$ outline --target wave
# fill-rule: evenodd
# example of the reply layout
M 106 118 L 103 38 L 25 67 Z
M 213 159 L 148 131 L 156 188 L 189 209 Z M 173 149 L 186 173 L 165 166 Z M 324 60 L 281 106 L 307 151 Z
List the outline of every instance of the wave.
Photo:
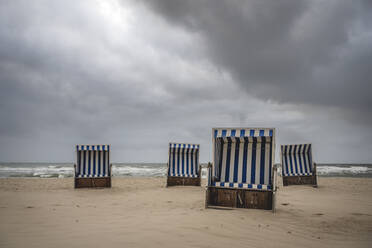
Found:
M 33 166 L 25 167 L 18 167 L 0 166 L 0 177 L 4 178 L 5 177 L 41 177 L 39 178 L 56 177 L 60 178 L 69 177 L 73 177 L 74 173 L 72 164 L 71 166 L 41 166 L 37 167 Z
M 360 166 L 362 165 L 349 165 L 341 166 L 323 165 L 319 165 L 321 166 L 317 166 L 317 172 L 319 176 L 353 176 L 368 177 L 372 177 L 372 166 L 368 165 Z
M 167 168 L 165 164 L 163 165 L 150 165 L 144 164 L 124 165 L 126 164 L 117 165 L 113 164 L 112 169 L 112 175 L 115 176 L 123 176 L 144 177 L 162 177 L 166 175 Z

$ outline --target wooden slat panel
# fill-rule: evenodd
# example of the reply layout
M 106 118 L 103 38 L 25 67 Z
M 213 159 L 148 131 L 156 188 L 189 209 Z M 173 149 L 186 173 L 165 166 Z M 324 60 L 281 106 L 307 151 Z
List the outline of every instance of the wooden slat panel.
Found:
M 236 190 L 222 189 L 223 190 L 218 190 L 217 195 L 217 202 L 216 202 L 218 206 L 231 207 L 235 208 L 237 204 L 237 192 Z
M 283 184 L 284 186 L 295 185 L 313 185 L 314 183 L 314 177 L 312 176 L 283 176 Z
M 212 187 L 208 187 L 207 197 L 207 201 L 206 206 L 216 206 L 238 208 L 246 208 L 261 209 L 272 210 L 272 191 L 245 190 L 247 189 L 228 189 Z
M 95 187 L 109 187 L 109 181 L 105 178 L 95 178 L 93 179 L 92 180 L 92 186 Z
M 105 177 L 107 178 L 75 178 L 75 188 L 82 188 L 99 187 L 111 187 L 111 178 L 109 177 Z
M 167 180 L 167 186 L 175 186 L 179 185 L 188 186 L 200 186 L 201 184 L 201 178 L 199 177 L 195 178 L 181 177 L 168 177 Z

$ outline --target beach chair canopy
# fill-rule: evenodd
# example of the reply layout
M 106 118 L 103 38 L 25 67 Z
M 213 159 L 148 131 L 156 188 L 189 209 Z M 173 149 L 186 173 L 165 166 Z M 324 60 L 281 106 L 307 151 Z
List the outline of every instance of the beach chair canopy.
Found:
M 174 143 L 170 143 L 169 146 L 168 176 L 187 177 L 199 177 L 199 172 L 198 170 L 199 166 L 199 144 L 188 144 Z
M 267 190 L 272 190 L 272 171 L 274 158 L 275 144 L 275 129 L 261 128 L 214 128 L 212 132 L 213 134 L 213 169 L 209 178 L 208 184 L 211 186 L 221 187 L 254 189 Z
M 110 155 L 110 145 L 76 145 L 77 157 L 77 162 L 76 169 L 75 173 L 76 177 L 109 177 L 110 175 L 109 167 Z
M 311 144 L 295 144 L 293 145 L 282 145 L 281 148 L 282 173 L 283 176 L 308 176 L 312 175 L 312 155 Z

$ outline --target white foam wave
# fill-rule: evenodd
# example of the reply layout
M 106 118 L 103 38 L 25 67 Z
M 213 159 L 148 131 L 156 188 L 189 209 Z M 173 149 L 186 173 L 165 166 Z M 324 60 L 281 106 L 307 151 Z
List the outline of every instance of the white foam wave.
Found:
M 119 166 L 113 165 L 112 168 L 112 172 L 113 176 L 143 176 L 154 177 L 165 176 L 167 168 L 164 166 L 159 166 L 155 167 L 149 166 Z
M 320 175 L 353 175 L 364 174 L 368 174 L 372 173 L 372 168 L 364 166 L 350 166 L 346 167 L 338 166 L 318 166 L 317 169 L 317 173 Z
M 42 167 L 0 167 L 0 177 L 39 177 L 43 178 L 48 177 L 57 177 L 61 176 L 65 177 L 69 177 L 73 176 L 73 167 L 67 167 L 49 166 L 46 166 Z

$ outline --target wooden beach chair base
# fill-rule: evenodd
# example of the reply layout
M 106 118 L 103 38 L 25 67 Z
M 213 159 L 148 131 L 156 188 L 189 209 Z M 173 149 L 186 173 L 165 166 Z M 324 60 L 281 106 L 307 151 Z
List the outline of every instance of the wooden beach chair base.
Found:
M 221 188 L 217 187 L 209 186 L 206 193 L 206 208 L 211 207 L 217 207 L 240 208 L 249 208 L 256 209 L 273 210 L 273 192 L 271 191 L 249 190 L 245 189 L 241 189 Z
M 75 178 L 75 188 L 90 188 L 107 187 L 111 187 L 111 177 L 100 177 L 98 178 Z
M 311 185 L 315 186 L 317 185 L 316 181 L 316 177 L 314 176 L 283 176 L 283 186 L 298 185 Z
M 189 177 L 172 177 L 168 176 L 167 179 L 167 187 L 170 186 L 200 186 L 201 184 L 201 178 L 199 177 L 193 177 L 195 178 Z

